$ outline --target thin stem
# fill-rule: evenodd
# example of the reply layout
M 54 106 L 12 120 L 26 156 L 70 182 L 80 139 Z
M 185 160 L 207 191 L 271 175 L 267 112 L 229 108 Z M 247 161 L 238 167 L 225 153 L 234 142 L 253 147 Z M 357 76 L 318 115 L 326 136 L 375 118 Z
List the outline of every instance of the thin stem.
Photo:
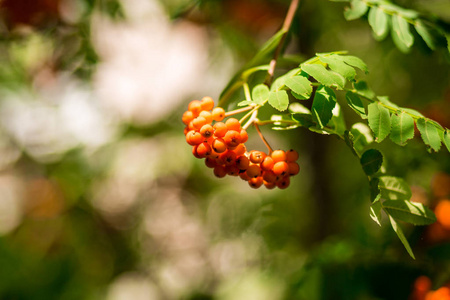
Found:
M 245 130 L 247 130 L 248 127 L 257 120 L 257 118 L 258 110 L 254 110 L 252 113 L 250 119 L 241 127 Z
M 247 82 L 246 81 L 243 85 L 243 86 L 245 97 L 247 101 L 251 101 L 252 100 L 250 92 L 249 86 Z
M 237 114 L 251 110 L 254 107 L 250 106 L 249 106 L 242 108 L 226 112 L 225 115 L 225 117 L 227 117 Z
M 292 0 L 283 24 L 282 28 L 285 32 L 282 37 L 276 49 L 275 50 L 274 55 L 269 65 L 269 68 L 266 80 L 265 79 L 265 84 L 269 86 L 271 85 L 274 75 L 274 73 L 279 55 L 280 55 L 282 48 L 283 45 L 292 23 L 295 13 L 298 7 L 299 3 L 300 0 Z
M 254 125 L 257 132 L 264 143 L 268 149 L 269 151 L 269 156 L 273 151 L 273 150 L 270 145 L 262 134 L 259 128 L 258 123 L 259 122 L 253 122 L 253 126 Z
M 252 110 L 251 110 L 238 121 L 241 123 L 241 124 L 256 111 L 258 110 L 260 106 L 259 105 L 254 107 L 253 106 Z M 250 105 L 249 107 L 251 107 Z

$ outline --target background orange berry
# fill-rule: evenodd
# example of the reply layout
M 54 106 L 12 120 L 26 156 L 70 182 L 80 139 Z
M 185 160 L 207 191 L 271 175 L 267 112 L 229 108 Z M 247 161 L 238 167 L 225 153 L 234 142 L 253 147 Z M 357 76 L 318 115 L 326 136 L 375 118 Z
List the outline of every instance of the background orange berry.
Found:
M 238 145 L 234 150 L 238 156 L 244 155 L 246 151 L 246 146 L 242 143 Z
M 236 160 L 236 166 L 241 170 L 246 170 L 249 166 L 249 159 L 245 156 L 239 156 Z
M 218 165 L 215 159 L 210 157 L 206 157 L 205 160 L 205 165 L 209 168 L 214 168 Z
M 267 189 L 274 189 L 276 187 L 276 183 L 272 182 L 268 182 L 264 180 L 263 183 Z
M 182 118 L 182 122 L 186 125 L 188 125 L 195 117 L 193 113 L 193 112 L 188 110 L 184 112 Z
M 214 121 L 222 121 L 225 117 L 225 113 L 224 109 L 220 107 L 217 107 L 212 110 L 212 116 Z
M 245 129 L 241 129 L 240 131 L 241 139 L 241 143 L 243 143 L 247 142 L 248 138 L 248 134 L 246 130 Z
M 294 176 L 298 174 L 300 169 L 300 165 L 299 167 L 298 163 L 294 162 L 288 162 L 289 174 L 289 175 Z
M 228 150 L 221 154 L 220 155 L 218 160 L 224 164 L 227 165 L 232 165 L 236 163 L 236 153 L 230 150 Z
M 256 189 L 257 188 L 261 187 L 263 183 L 263 181 L 262 177 L 254 177 L 256 178 L 251 178 L 248 182 L 250 186 L 251 187 Z
M 240 172 L 239 168 L 235 165 L 230 165 L 225 167 L 226 170 L 228 175 L 233 176 L 238 176 Z
M 277 185 L 278 188 L 283 189 L 287 188 L 290 184 L 290 178 L 286 176 L 287 177 L 283 177 L 281 180 L 277 181 L 276 185 Z
M 298 152 L 292 149 L 291 149 L 287 151 L 286 152 L 286 161 L 289 162 L 294 162 L 298 160 L 299 156 Z
M 435 211 L 436 217 L 439 223 L 445 228 L 450 230 L 450 200 L 441 200 L 437 205 L 435 209 Z
M 227 171 L 226 171 L 225 167 L 221 166 L 222 165 L 217 165 L 216 167 L 215 165 L 213 172 L 216 177 L 221 178 L 225 177 L 227 175 Z
M 257 177 L 261 175 L 261 170 L 259 166 L 260 165 L 253 164 L 248 167 L 246 171 L 247 175 L 251 178 Z
M 263 179 L 268 182 L 274 183 L 278 180 L 278 176 L 276 175 L 271 171 L 264 171 L 263 174 Z

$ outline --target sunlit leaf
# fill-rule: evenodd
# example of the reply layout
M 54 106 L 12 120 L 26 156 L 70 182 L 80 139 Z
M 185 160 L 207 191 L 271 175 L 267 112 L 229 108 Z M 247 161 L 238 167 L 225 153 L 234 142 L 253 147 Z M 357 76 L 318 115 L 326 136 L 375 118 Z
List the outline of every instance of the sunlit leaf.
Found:
M 375 201 L 370 207 L 370 216 L 374 222 L 376 222 L 380 227 L 381 225 L 381 202 L 379 201 Z
M 391 129 L 391 123 L 389 110 L 380 103 L 374 102 L 368 105 L 368 118 L 369 126 L 372 130 L 376 138 L 375 141 L 380 142 L 386 138 L 389 134 Z
M 392 28 L 393 32 L 401 43 L 408 48 L 412 46 L 414 41 L 414 37 L 410 31 L 409 24 L 401 15 L 396 14 L 392 16 Z
M 363 153 L 360 159 L 360 162 L 363 169 L 365 173 L 369 176 L 370 176 L 378 172 L 383 162 L 383 157 L 381 153 L 381 152 L 376 149 L 369 149 Z
M 371 26 L 373 31 L 377 37 L 385 37 L 389 29 L 388 16 L 380 7 L 376 6 L 375 6 L 373 7 L 372 7 L 369 13 L 368 18 L 369 25 Z
M 337 57 L 339 57 L 339 55 L 329 55 L 327 56 L 321 56 L 319 57 L 322 62 L 328 64 L 329 68 L 334 71 L 340 74 L 349 80 L 354 80 L 356 73 L 355 69 L 347 64 Z
M 280 111 L 283 111 L 287 109 L 289 104 L 289 100 L 287 92 L 284 90 L 280 90 L 273 92 L 269 92 L 268 101 L 271 106 Z
M 359 58 L 355 56 L 347 55 L 337 55 L 336 58 L 337 59 L 344 61 L 347 64 L 354 67 L 358 68 L 366 73 L 368 73 L 368 69 L 366 64 Z
M 395 200 L 385 200 L 382 205 L 384 210 L 390 215 L 396 219 L 402 221 L 416 225 L 428 225 L 433 223 L 436 221 L 436 217 L 432 211 L 421 203 L 412 202 L 405 200 L 401 201 Z
M 326 126 L 330 120 L 332 116 L 332 111 L 336 104 L 336 97 L 332 89 L 322 86 L 317 89 L 314 97 L 312 106 L 311 110 L 314 121 L 318 124 L 321 129 Z
M 366 111 L 365 113 L 365 108 L 361 100 L 358 95 L 349 91 L 346 94 L 346 99 L 349 106 L 351 108 L 359 115 L 363 118 L 367 118 Z
M 327 70 L 323 65 L 319 64 L 302 64 L 301 66 L 302 70 L 322 84 L 329 87 L 334 86 L 343 89 L 345 82 L 345 78 L 341 75 L 337 73 Z
M 362 153 L 365 147 L 369 144 L 373 142 L 373 138 L 371 132 L 371 131 L 367 126 L 366 124 L 362 123 L 357 123 L 352 126 L 352 127 L 350 131 L 353 137 L 353 145 L 355 149 L 358 153 Z
M 416 123 L 422 138 L 422 139 L 426 145 L 430 146 L 433 150 L 437 152 L 440 149 L 441 145 L 441 138 L 440 138 L 438 130 L 434 124 L 427 119 L 423 118 L 419 119 L 418 119 Z
M 411 198 L 412 194 L 411 190 L 408 184 L 401 178 L 396 177 L 392 176 L 378 176 L 379 182 L 378 187 L 379 187 L 381 194 L 384 199 L 395 200 L 408 200 Z
M 310 98 L 312 92 L 312 88 L 311 83 L 308 79 L 302 76 L 293 76 L 295 77 L 288 78 L 286 81 L 286 86 L 290 88 L 294 97 L 300 100 L 304 100 Z
M 414 120 L 411 116 L 404 112 L 399 113 L 398 115 L 394 114 L 391 117 L 391 130 L 390 139 L 397 144 L 404 146 L 408 140 L 414 138 Z
M 413 252 L 409 244 L 409 243 L 404 235 L 402 230 L 398 225 L 398 224 L 395 219 L 391 216 L 389 216 L 389 218 L 391 225 L 393 229 L 396 233 L 402 243 L 409 254 L 414 260 L 415 258 L 414 254 Z
M 258 84 L 260 85 L 256 85 L 252 90 L 252 100 L 257 104 L 263 105 L 264 101 L 268 100 L 269 93 L 269 89 L 266 85 L 262 84 Z
M 415 22 L 414 26 L 417 32 L 422 38 L 423 39 L 430 49 L 435 50 L 436 48 L 436 42 L 435 38 L 431 32 L 431 28 L 430 28 L 421 20 L 420 19 Z
M 368 98 L 371 99 L 375 97 L 375 93 L 370 89 L 365 81 L 359 81 L 354 83 L 353 84 L 353 85 L 356 90 L 358 94 Z

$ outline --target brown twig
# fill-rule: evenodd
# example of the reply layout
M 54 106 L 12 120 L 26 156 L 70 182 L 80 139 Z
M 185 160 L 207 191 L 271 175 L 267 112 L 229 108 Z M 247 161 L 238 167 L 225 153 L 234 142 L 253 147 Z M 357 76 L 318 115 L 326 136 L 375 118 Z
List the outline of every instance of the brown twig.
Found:
M 270 145 L 262 134 L 259 128 L 259 124 L 258 126 L 257 122 L 253 122 L 253 124 L 257 132 L 264 143 L 268 149 L 269 151 L 269 156 L 273 151 L 273 150 Z
M 281 52 L 282 48 L 283 45 L 292 23 L 295 13 L 298 7 L 299 3 L 300 0 L 292 0 L 285 18 L 282 28 L 285 32 L 282 37 L 276 49 L 275 50 L 274 55 L 271 61 L 270 62 L 269 68 L 265 82 L 266 85 L 270 86 L 272 83 L 277 62 L 279 56 Z

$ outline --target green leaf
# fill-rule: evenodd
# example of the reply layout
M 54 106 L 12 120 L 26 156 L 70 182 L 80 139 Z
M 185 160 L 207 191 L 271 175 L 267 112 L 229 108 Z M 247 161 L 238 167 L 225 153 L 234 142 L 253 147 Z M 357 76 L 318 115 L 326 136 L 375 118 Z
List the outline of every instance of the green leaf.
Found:
M 339 55 L 331 55 L 327 56 L 319 56 L 319 59 L 324 63 L 328 64 L 329 68 L 334 71 L 340 74 L 349 80 L 354 80 L 356 73 L 355 69 L 344 62 L 340 59 L 338 59 Z
M 376 222 L 380 227 L 381 225 L 381 202 L 379 201 L 375 201 L 370 207 L 370 216 L 374 222 Z
M 291 115 L 287 114 L 282 114 L 284 115 L 272 115 L 270 119 L 272 122 L 273 120 L 273 125 L 272 130 L 288 130 L 297 128 L 301 126 L 301 124 L 299 123 L 293 123 L 292 120 Z M 281 121 L 289 121 L 289 123 L 283 122 Z
M 375 93 L 370 89 L 365 81 L 359 81 L 354 83 L 353 84 L 353 85 L 359 95 L 361 95 L 370 99 L 372 99 L 375 97 Z
M 354 67 L 358 68 L 366 73 L 368 73 L 368 69 L 366 64 L 359 58 L 355 56 L 347 55 L 337 55 L 336 58 L 337 59 L 344 61 L 347 64 Z
M 353 146 L 357 153 L 362 153 L 365 147 L 369 144 L 373 142 L 373 138 L 370 130 L 365 123 L 357 123 L 352 126 L 352 127 L 350 131 L 353 137 L 352 142 L 353 142 Z
M 369 126 L 372 130 L 376 138 L 375 141 L 380 142 L 388 136 L 391 129 L 391 123 L 389 110 L 381 104 L 377 102 L 374 102 L 368 105 L 368 118 Z
M 413 116 L 420 118 L 424 118 L 424 115 L 423 115 L 419 112 L 413 109 L 407 108 L 402 108 L 402 111 L 404 111 Z
M 412 46 L 414 41 L 414 37 L 411 33 L 409 27 L 409 23 L 400 15 L 396 14 L 392 16 L 392 28 L 393 32 L 401 43 L 408 48 Z
M 252 98 L 255 103 L 261 105 L 268 99 L 269 93 L 269 87 L 264 84 L 257 84 L 252 90 Z
M 293 76 L 295 77 L 288 78 L 286 81 L 286 86 L 290 88 L 294 97 L 300 100 L 304 100 L 310 98 L 312 92 L 312 88 L 311 83 L 308 79 L 302 76 Z
M 311 111 L 303 105 L 297 102 L 296 102 L 289 104 L 289 111 L 294 114 L 294 113 L 311 114 Z
M 255 103 L 255 102 L 247 100 L 244 100 L 240 102 L 236 105 L 241 106 L 247 106 Z
M 334 86 L 338 88 L 343 89 L 345 82 L 345 78 L 340 75 L 340 74 L 327 70 L 323 65 L 319 64 L 302 64 L 301 66 L 302 70 L 322 84 L 329 87 Z
M 362 154 L 360 161 L 362 167 L 365 173 L 369 176 L 370 176 L 378 172 L 383 162 L 383 157 L 380 151 L 379 151 L 375 149 L 369 149 Z
M 445 145 L 448 151 L 450 152 L 450 131 L 448 130 L 446 130 L 442 138 L 442 141 Z
M 364 119 L 367 118 L 366 111 L 365 113 L 365 108 L 361 100 L 358 95 L 349 91 L 346 94 L 346 99 L 349 106 L 351 108 L 359 115 Z
M 380 7 L 376 6 L 375 6 L 373 7 L 372 7 L 369 13 L 368 18 L 369 25 L 371 26 L 373 31 L 377 37 L 385 37 L 389 29 L 388 16 Z
M 413 252 L 409 244 L 409 243 L 404 235 L 402 230 L 401 229 L 398 225 L 398 224 L 392 216 L 389 216 L 390 222 L 393 229 L 396 233 L 402 243 L 409 254 L 414 260 L 415 258 L 414 254 Z
M 389 97 L 387 96 L 377 96 L 377 97 L 380 101 L 382 103 L 391 108 L 393 108 L 399 110 L 400 108 L 399 106 L 394 103 L 390 101 L 389 102 Z
M 295 113 L 293 114 L 292 115 L 292 119 L 296 121 L 302 126 L 307 128 L 315 126 L 316 124 L 313 120 L 311 114 L 301 113 Z
M 336 104 L 336 97 L 332 89 L 322 86 L 317 89 L 314 97 L 311 110 L 312 112 L 313 120 L 317 123 L 320 128 L 322 128 L 326 126 L 330 120 L 332 116 L 332 112 Z
M 348 6 L 344 12 L 344 16 L 346 20 L 352 20 L 357 19 L 363 16 L 366 12 L 368 8 L 368 7 L 365 2 L 363 2 L 359 0 L 351 0 L 349 8 Z
M 416 123 L 422 138 L 425 144 L 429 146 L 435 151 L 438 152 L 441 146 L 441 141 L 438 130 L 428 119 L 422 118 L 418 119 Z
M 405 200 L 401 201 L 395 200 L 385 200 L 382 204 L 384 210 L 395 219 L 416 225 L 428 225 L 433 223 L 436 221 L 436 217 L 432 211 L 421 203 L 412 202 Z
M 396 177 L 392 176 L 378 176 L 379 182 L 378 187 L 379 187 L 381 194 L 384 199 L 395 200 L 408 200 L 411 198 L 412 194 L 411 190 L 408 184 L 401 178 Z
M 379 188 L 379 178 L 372 178 L 369 183 L 370 185 L 370 196 L 372 204 L 376 203 L 374 202 L 379 202 L 379 201 L 381 198 L 381 192 Z
M 336 104 L 333 110 L 332 111 L 332 116 L 331 121 L 332 127 L 339 135 L 343 135 L 346 130 L 346 125 L 342 111 L 340 106 L 339 103 L 336 102 Z
M 404 112 L 402 112 L 398 115 L 394 114 L 391 117 L 391 132 L 390 137 L 392 141 L 401 146 L 405 145 L 408 140 L 414 138 L 414 120 L 411 116 Z
M 284 90 L 274 91 L 269 92 L 268 101 L 271 106 L 280 111 L 283 111 L 287 109 L 289 104 L 289 100 L 287 92 Z
M 271 91 L 275 92 L 282 89 L 285 85 L 285 84 L 287 77 L 284 76 L 280 76 L 273 82 L 270 88 L 270 92 Z
M 430 49 L 435 50 L 436 48 L 436 41 L 434 36 L 432 35 L 431 30 L 423 21 L 419 19 L 419 20 L 416 21 L 414 26 L 417 32 L 422 38 L 428 46 Z

